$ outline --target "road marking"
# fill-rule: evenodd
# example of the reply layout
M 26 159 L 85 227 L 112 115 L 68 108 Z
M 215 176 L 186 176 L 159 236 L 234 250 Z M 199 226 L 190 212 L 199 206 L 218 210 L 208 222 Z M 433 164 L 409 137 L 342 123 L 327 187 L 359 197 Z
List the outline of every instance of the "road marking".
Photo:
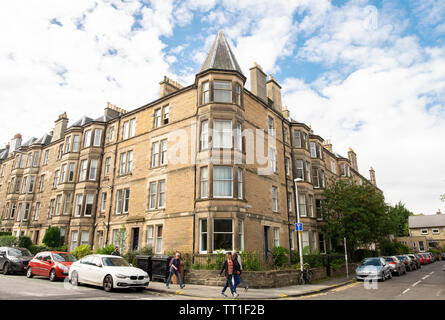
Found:
M 407 289 L 401 293 L 403 294 L 408 293 L 406 292 L 410 291 L 410 288 Z
M 429 274 L 431 275 L 435 272 L 433 271 Z
M 420 283 L 421 281 L 420 280 L 418 281 L 412 285 L 413 287 Z
M 281 294 L 280 297 L 286 297 L 289 296 L 285 294 Z
M 421 278 L 424 280 L 429 277 L 431 276 L 429 275 L 427 275 Z
M 442 289 L 438 291 L 436 295 L 438 298 L 441 294 L 445 289 Z

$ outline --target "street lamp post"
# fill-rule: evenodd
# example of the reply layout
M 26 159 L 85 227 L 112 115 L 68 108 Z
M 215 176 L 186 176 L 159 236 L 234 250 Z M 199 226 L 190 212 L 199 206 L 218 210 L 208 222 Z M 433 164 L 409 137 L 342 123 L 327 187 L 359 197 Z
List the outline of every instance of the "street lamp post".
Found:
M 294 178 L 295 190 L 296 203 L 297 211 L 296 209 L 297 217 L 297 223 L 300 223 L 299 201 L 298 196 L 298 189 L 297 182 L 302 181 L 304 180 L 300 178 L 296 178 L 295 180 Z M 298 231 L 298 237 L 299 249 L 300 265 L 300 269 L 303 274 L 304 267 L 303 269 L 303 259 L 302 246 L 301 231 Z

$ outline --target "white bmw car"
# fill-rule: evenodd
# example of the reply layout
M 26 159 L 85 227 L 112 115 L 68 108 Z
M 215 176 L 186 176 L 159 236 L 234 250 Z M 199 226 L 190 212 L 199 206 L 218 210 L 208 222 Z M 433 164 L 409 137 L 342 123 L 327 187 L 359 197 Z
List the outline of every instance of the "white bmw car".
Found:
M 108 292 L 116 288 L 136 288 L 139 290 L 143 290 L 149 283 L 149 275 L 141 269 L 131 266 L 126 260 L 119 256 L 96 254 L 88 255 L 72 264 L 69 271 L 69 279 L 72 285 L 76 286 L 82 283 L 100 286 L 104 288 L 104 290 Z

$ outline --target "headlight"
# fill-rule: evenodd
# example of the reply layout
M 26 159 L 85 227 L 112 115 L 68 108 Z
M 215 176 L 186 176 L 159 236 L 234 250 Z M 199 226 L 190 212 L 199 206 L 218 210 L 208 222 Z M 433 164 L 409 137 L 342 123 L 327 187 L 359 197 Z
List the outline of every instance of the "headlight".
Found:
M 128 276 L 121 274 L 116 274 L 116 277 L 122 279 L 128 278 Z
M 148 277 L 149 279 L 149 275 L 147 274 L 143 277 L 147 279 Z
M 60 269 L 65 272 L 68 272 L 69 270 L 69 268 L 64 265 L 60 264 L 58 264 L 59 269 Z

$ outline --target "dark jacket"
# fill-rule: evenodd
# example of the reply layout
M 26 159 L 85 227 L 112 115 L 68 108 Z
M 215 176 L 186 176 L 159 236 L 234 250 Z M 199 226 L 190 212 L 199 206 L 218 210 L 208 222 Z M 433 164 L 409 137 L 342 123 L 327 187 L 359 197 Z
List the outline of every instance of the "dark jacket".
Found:
M 233 264 L 233 275 L 240 275 L 241 273 L 241 269 L 239 264 L 238 261 L 234 260 L 232 260 Z M 220 276 L 224 271 L 224 274 L 227 278 L 228 274 L 228 264 L 227 260 L 225 260 L 220 272 Z
M 116 256 L 120 256 L 120 255 L 119 251 L 114 251 L 110 254 Z
M 172 266 L 173 264 L 177 269 L 179 273 L 180 271 L 180 259 L 172 258 L 170 261 L 169 266 L 171 271 L 173 269 Z

